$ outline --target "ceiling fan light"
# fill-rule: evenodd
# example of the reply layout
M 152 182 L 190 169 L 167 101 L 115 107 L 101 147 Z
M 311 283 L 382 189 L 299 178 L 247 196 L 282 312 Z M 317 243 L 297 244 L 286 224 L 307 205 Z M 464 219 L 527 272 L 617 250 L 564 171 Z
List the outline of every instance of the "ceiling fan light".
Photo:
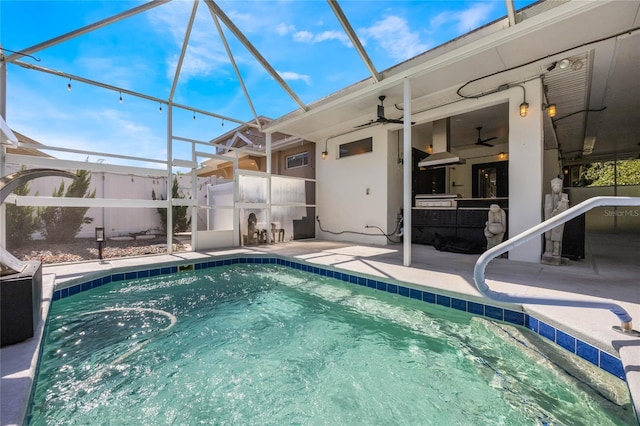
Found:
M 529 104 L 525 102 L 524 102 L 520 104 L 520 115 L 521 117 L 525 117 L 526 116 L 528 112 Z

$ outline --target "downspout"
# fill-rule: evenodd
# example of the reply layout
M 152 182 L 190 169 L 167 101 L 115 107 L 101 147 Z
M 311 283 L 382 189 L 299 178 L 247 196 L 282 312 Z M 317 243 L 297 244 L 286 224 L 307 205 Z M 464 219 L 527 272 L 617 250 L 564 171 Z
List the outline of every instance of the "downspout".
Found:
M 272 200 L 271 196 L 272 176 L 272 133 L 268 132 L 270 133 L 266 133 L 266 148 L 265 146 L 266 154 L 266 162 L 267 184 L 267 224 L 266 222 L 267 230 L 267 243 L 270 244 L 272 236 L 271 231 L 271 215 L 272 205 L 271 207 Z
M 411 195 L 412 191 L 411 184 L 412 162 L 411 137 L 411 91 L 409 78 L 404 78 L 404 92 L 403 139 L 404 160 L 403 169 L 403 217 L 403 228 L 404 232 L 403 243 L 403 266 L 411 266 L 411 250 L 412 234 L 411 229 L 412 223 L 411 219 L 412 213 L 412 202 Z
M 523 304 L 532 304 L 589 308 L 609 310 L 618 317 L 622 325 L 613 327 L 614 331 L 640 336 L 640 332 L 633 330 L 631 317 L 623 307 L 611 302 L 581 301 L 577 300 L 519 296 L 495 291 L 490 289 L 485 280 L 485 270 L 487 265 L 491 260 L 517 246 L 537 237 L 561 224 L 570 220 L 595 207 L 606 206 L 640 206 L 640 197 L 614 197 L 601 196 L 591 198 L 523 232 L 484 252 L 478 259 L 474 268 L 474 280 L 477 288 L 482 295 L 490 299 L 501 302 Z

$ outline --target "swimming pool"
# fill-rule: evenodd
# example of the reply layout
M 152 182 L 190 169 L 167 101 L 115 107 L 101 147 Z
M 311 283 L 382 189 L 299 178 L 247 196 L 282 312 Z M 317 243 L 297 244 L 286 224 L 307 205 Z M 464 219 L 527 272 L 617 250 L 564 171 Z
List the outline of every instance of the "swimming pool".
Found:
M 630 402 L 620 407 L 585 390 L 585 385 L 561 373 L 549 358 L 540 355 L 527 331 L 418 300 L 282 266 L 236 264 L 171 275 L 145 276 L 99 286 L 76 297 L 64 297 L 52 305 L 28 424 L 96 423 L 131 424 L 200 423 L 237 424 L 634 424 Z

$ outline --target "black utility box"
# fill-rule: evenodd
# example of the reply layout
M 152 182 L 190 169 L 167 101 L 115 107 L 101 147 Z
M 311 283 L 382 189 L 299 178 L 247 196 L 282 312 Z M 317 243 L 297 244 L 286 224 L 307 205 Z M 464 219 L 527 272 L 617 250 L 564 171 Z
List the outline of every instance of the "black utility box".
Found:
M 34 336 L 40 317 L 42 290 L 42 264 L 38 261 L 29 262 L 24 271 L 14 274 L 0 277 L 0 322 L 0 346 L 5 346 L 21 342 Z

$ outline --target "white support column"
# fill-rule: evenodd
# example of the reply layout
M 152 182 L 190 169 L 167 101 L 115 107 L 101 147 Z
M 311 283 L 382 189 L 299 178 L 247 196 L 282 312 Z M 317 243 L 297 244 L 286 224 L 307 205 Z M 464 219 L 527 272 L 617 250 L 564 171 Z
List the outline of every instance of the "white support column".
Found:
M 191 229 L 191 241 L 192 251 L 195 251 L 197 248 L 197 237 L 198 207 L 199 203 L 198 198 L 197 166 L 197 157 L 196 152 L 195 143 L 191 142 L 192 152 L 192 160 L 194 164 L 191 170 L 191 190 L 192 194 Z
M 411 148 L 411 90 L 409 80 L 405 77 L 403 88 L 404 107 L 403 126 L 403 149 L 404 153 L 403 172 L 403 232 L 403 266 L 411 266 L 411 222 L 412 204 L 411 195 L 412 191 L 411 184 L 412 165 L 411 156 L 412 151 Z
M 543 182 L 543 112 L 541 108 L 543 88 L 540 80 L 535 80 L 523 84 L 522 87 L 515 87 L 511 89 L 509 101 L 509 206 L 508 219 L 509 237 L 512 237 L 542 222 Z M 509 259 L 535 263 L 539 263 L 542 252 L 542 239 L 534 239 L 509 251 Z M 519 111 L 520 105 L 524 100 L 523 87 L 526 92 L 526 101 L 529 105 L 528 112 L 525 117 L 521 117 Z
M 6 113 L 6 61 L 0 61 L 0 115 L 8 124 Z M 0 246 L 6 247 L 6 208 L 4 202 L 0 206 Z M 0 142 L 0 177 L 4 177 L 6 174 L 6 145 Z M 4 139 L 4 135 L 0 131 L 0 138 Z
M 241 238 L 242 228 L 240 222 L 240 210 L 237 206 L 239 202 L 239 187 L 238 164 L 238 150 L 233 150 L 233 177 L 234 181 L 233 190 L 233 202 L 234 208 L 233 207 L 234 237 L 234 246 L 243 246 L 242 236 Z
M 172 172 L 172 117 L 172 113 L 173 103 L 170 101 L 167 108 L 167 179 L 167 196 L 168 204 L 166 217 L 167 233 L 167 254 L 173 254 L 173 238 L 172 231 L 173 227 L 172 208 L 172 183 L 173 179 Z
M 267 183 L 267 224 L 266 222 L 267 230 L 267 243 L 270 244 L 272 236 L 271 231 L 271 179 L 272 157 L 271 153 L 272 135 L 271 133 L 266 133 L 266 161 Z

